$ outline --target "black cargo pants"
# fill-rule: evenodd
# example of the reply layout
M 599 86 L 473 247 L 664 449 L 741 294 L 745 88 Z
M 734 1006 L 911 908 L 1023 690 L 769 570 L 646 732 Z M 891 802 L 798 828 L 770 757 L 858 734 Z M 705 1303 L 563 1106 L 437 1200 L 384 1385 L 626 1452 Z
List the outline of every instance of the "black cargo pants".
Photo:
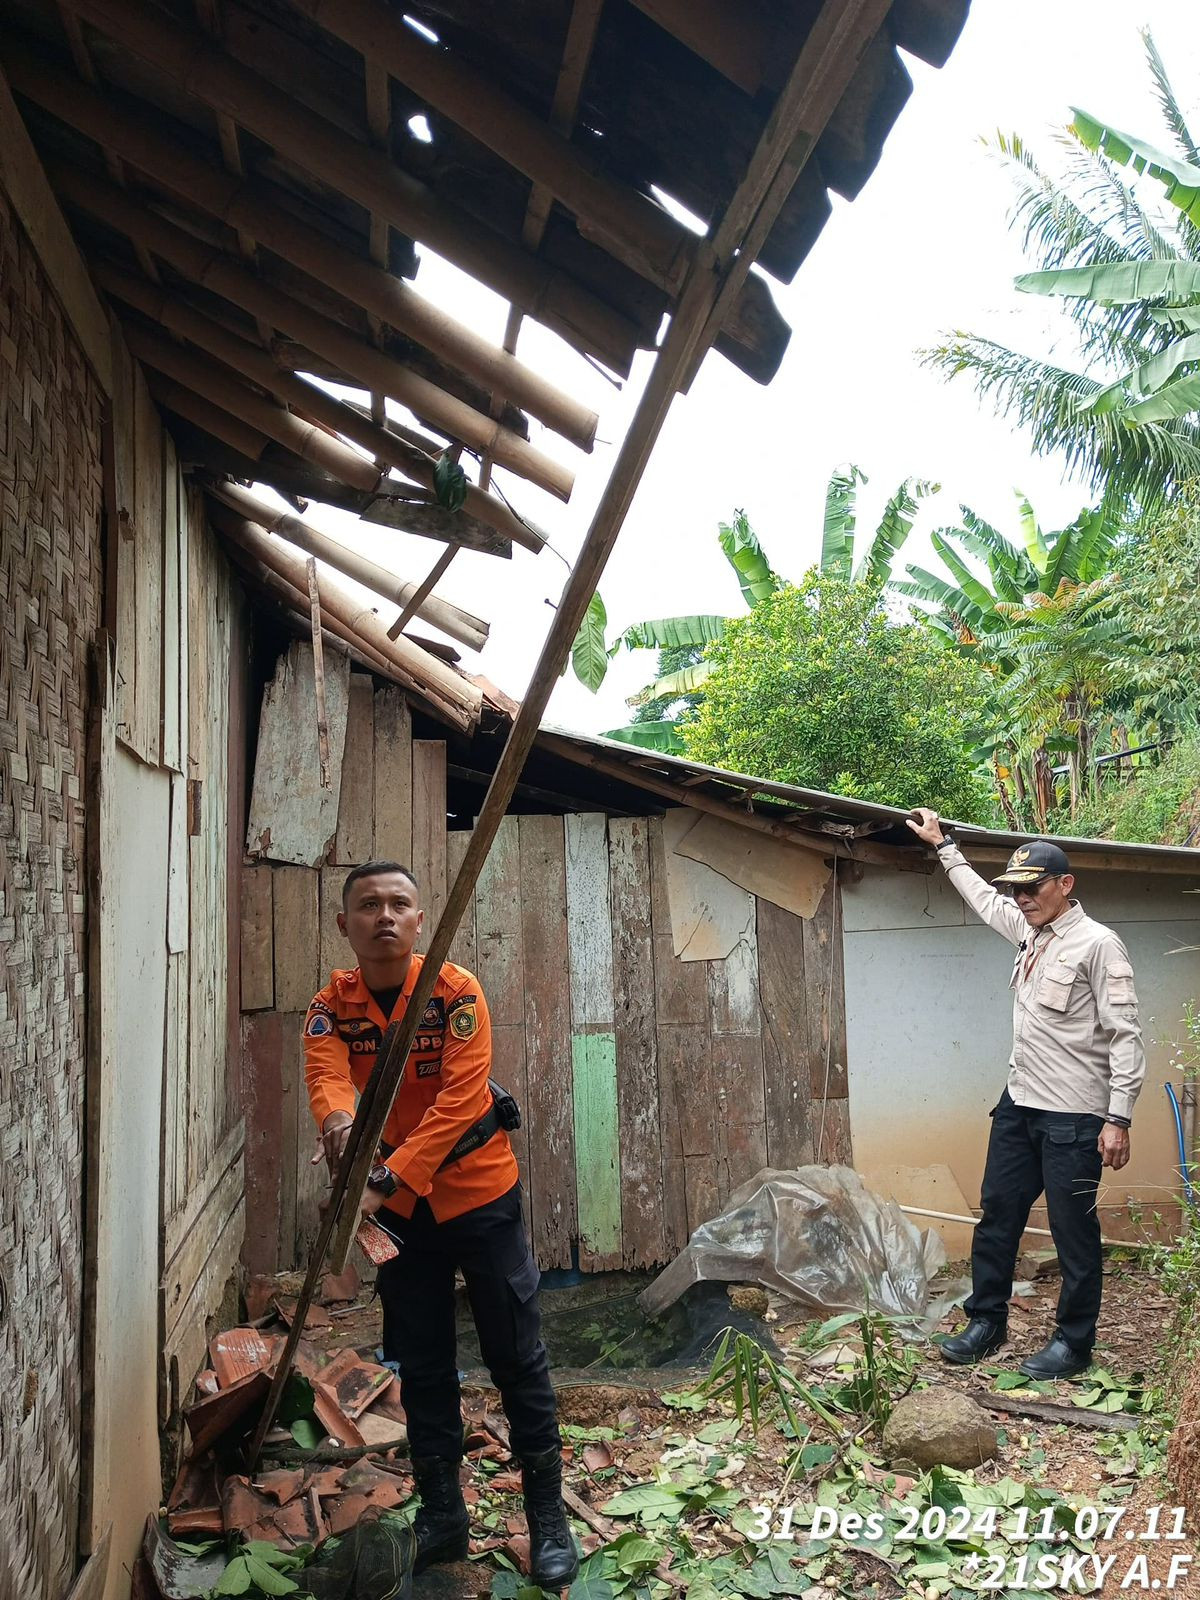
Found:
M 1088 1355 L 1092 1350 L 1102 1294 L 1102 1248 L 1096 1197 L 1103 1164 L 1097 1143 L 1105 1119 L 1095 1114 L 1057 1112 L 1017 1106 L 1006 1089 L 992 1113 L 992 1124 L 981 1194 L 982 1216 L 974 1232 L 972 1259 L 973 1292 L 963 1306 L 969 1316 L 999 1320 L 1006 1318 L 1021 1237 L 1034 1202 L 1045 1192 L 1050 1229 L 1061 1267 L 1062 1283 L 1058 1306 L 1058 1329 L 1070 1345 Z
M 501 1396 L 515 1456 L 525 1457 L 561 1446 L 548 1360 L 542 1337 L 538 1296 L 539 1273 L 524 1230 L 519 1183 L 499 1198 L 439 1224 L 425 1199 L 419 1200 L 409 1220 L 383 1209 L 376 1218 L 400 1244 L 400 1255 L 379 1268 L 378 1286 L 383 1308 L 384 1358 L 398 1362 L 412 1458 L 461 1459 L 463 1440 L 455 1326 L 455 1270 L 462 1271 L 483 1357 Z

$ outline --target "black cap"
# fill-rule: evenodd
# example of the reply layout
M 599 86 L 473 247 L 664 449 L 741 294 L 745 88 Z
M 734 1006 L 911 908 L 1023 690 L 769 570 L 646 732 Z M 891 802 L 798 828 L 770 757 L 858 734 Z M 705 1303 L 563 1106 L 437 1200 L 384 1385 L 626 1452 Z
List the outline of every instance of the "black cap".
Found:
M 1030 885 L 1049 877 L 1065 874 L 1071 871 L 1068 857 L 1060 847 L 1048 841 L 1039 840 L 1018 847 L 1011 856 L 1003 873 L 990 881 L 995 885 L 1007 885 L 1011 886 Z

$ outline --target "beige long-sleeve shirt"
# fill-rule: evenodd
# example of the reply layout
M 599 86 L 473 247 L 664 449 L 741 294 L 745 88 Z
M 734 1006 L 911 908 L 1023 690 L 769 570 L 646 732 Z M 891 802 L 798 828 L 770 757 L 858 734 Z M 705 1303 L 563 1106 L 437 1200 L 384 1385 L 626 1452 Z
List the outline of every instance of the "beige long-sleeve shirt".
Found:
M 1130 1118 L 1145 1075 L 1145 1058 L 1131 963 L 1123 943 L 1113 931 L 1087 916 L 1077 901 L 1050 925 L 1032 930 L 1013 900 L 996 890 L 973 870 L 956 845 L 938 851 L 939 860 L 959 894 L 984 922 L 1018 947 L 1010 985 L 1013 991 L 1013 1047 L 1009 1065 L 1008 1090 L 1015 1104 L 1041 1109 Z

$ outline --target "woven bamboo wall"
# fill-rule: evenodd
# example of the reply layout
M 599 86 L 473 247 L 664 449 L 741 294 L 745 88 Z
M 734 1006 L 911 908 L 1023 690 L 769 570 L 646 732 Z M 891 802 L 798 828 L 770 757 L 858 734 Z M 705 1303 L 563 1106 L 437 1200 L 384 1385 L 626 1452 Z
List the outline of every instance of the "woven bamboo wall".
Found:
M 0 783 L 0 1483 L 0 1594 L 59 1600 L 74 1574 L 79 1506 L 84 1038 L 84 778 L 88 695 L 87 648 L 100 617 L 101 395 L 29 243 L 0 192 Z

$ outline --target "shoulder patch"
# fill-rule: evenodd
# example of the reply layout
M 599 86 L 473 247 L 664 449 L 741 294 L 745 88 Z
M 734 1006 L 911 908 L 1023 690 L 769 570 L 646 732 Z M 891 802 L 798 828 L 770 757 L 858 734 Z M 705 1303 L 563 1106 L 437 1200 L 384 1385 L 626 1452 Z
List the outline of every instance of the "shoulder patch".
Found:
M 318 1037 L 328 1035 L 333 1032 L 333 1021 L 327 1011 L 322 1010 L 311 1013 L 305 1031 L 306 1037 Z
M 477 1015 L 475 1005 L 475 996 L 455 1002 L 449 1013 L 449 1026 L 454 1036 L 459 1039 L 469 1039 L 477 1030 Z

